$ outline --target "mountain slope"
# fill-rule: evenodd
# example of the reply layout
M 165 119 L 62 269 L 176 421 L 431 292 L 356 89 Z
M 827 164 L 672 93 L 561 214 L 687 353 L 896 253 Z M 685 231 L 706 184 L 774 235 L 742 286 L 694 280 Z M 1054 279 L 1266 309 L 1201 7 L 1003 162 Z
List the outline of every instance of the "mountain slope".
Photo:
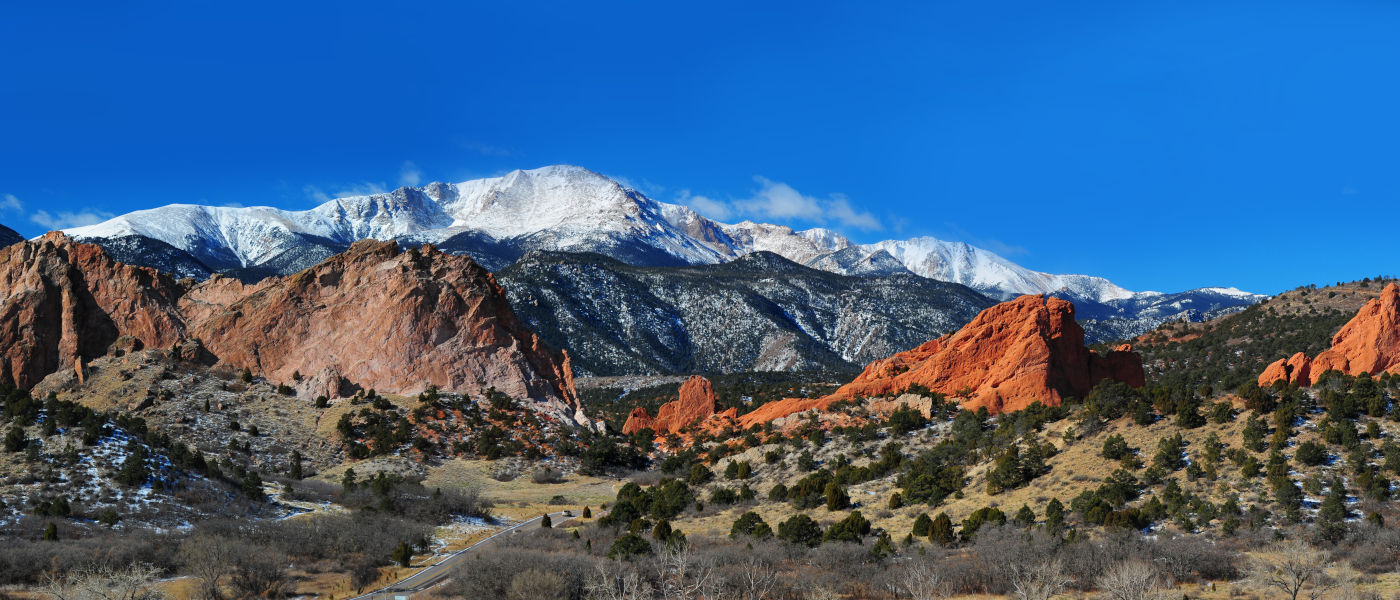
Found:
M 798 232 L 787 226 L 751 222 L 724 224 L 706 218 L 688 207 L 658 202 L 603 175 L 575 166 L 552 166 L 452 184 L 436 183 L 377 194 L 338 198 L 307 211 L 286 211 L 268 207 L 239 208 L 175 205 L 129 213 L 99 224 L 66 230 L 74 237 L 103 245 L 126 262 L 165 269 L 182 276 L 203 277 L 216 271 L 253 282 L 265 276 L 289 274 L 316 264 L 361 239 L 397 240 L 405 247 L 431 243 L 450 253 L 468 254 L 490 269 L 500 270 L 531 251 L 592 252 L 637 266 L 718 265 L 759 251 L 771 251 L 794 262 L 841 274 L 886 275 L 906 270 L 931 279 L 962 284 L 999 300 L 1026 294 L 1055 294 L 1078 303 L 1089 321 L 1110 321 L 1102 326 L 1086 323 L 1093 339 L 1108 339 L 1136 335 L 1172 317 L 1196 319 L 1249 305 L 1263 297 L 1249 294 L 1194 294 L 1191 308 L 1167 309 L 1176 300 L 1154 292 L 1131 292 L 1101 277 L 1051 274 L 1030 270 L 982 248 L 925 237 L 860 245 L 823 227 Z
M 0 225 L 0 247 L 8 246 L 24 240 L 23 236 L 22 236 L 13 230 L 3 225 Z
M 992 301 L 965 287 L 906 274 L 871 277 L 843 276 L 805 267 L 768 252 L 757 252 L 726 264 L 683 267 L 636 267 L 598 255 L 536 252 L 497 274 L 519 315 L 550 344 L 570 350 L 576 370 L 597 375 L 831 369 L 854 371 L 855 365 L 904 350 L 963 325 Z

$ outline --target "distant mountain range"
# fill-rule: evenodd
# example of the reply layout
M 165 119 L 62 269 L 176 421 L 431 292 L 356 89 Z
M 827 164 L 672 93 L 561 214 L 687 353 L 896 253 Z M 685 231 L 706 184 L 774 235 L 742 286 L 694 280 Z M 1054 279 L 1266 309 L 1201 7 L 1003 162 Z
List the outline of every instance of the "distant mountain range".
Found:
M 880 276 L 841 275 L 799 265 L 769 251 L 757 251 L 724 264 L 677 267 L 645 267 L 628 265 L 597 254 L 533 252 L 496 274 L 518 316 L 552 345 L 569 349 L 576 370 L 593 375 L 759 371 L 832 371 L 853 377 L 861 365 L 956 330 L 996 302 L 963 285 L 929 279 L 906 272 Z
M 965 286 L 995 301 L 1026 294 L 1052 294 L 1075 302 L 1091 342 L 1130 337 L 1171 319 L 1198 320 L 1244 307 L 1265 297 L 1230 288 L 1205 288 L 1170 294 L 1129 291 L 1099 276 L 1039 273 L 969 244 L 925 237 L 860 244 L 824 227 L 798 231 L 786 226 L 745 221 L 731 225 L 708 219 L 688 207 L 656 201 L 603 175 L 576 166 L 552 166 L 454 184 L 436 183 L 378 194 L 339 198 L 303 212 L 264 207 L 167 206 L 125 214 L 98 224 L 65 230 L 70 236 L 99 244 L 123 262 L 156 267 L 183 277 L 204 278 L 217 272 L 249 280 L 307 269 L 363 238 L 392 239 L 406 246 L 432 243 L 447 252 L 469 255 L 510 282 L 506 269 L 532 252 L 544 252 L 556 269 L 572 253 L 580 267 L 636 276 L 629 268 L 647 268 L 647 288 L 668 277 L 692 278 L 698 267 L 724 264 L 765 251 L 784 259 L 782 269 L 794 264 L 842 276 L 891 279 L 859 285 L 847 282 L 829 289 L 852 295 L 897 282 L 912 282 L 908 275 Z M 823 343 L 829 358 L 812 354 L 782 367 L 779 360 L 764 369 L 829 364 L 831 356 L 856 365 L 869 359 L 862 352 L 851 353 L 813 328 L 804 334 Z M 696 370 L 706 362 L 658 355 L 647 370 Z M 937 321 L 894 334 L 886 343 L 903 344 L 907 335 L 924 335 L 966 323 Z M 521 281 L 545 281 L 538 256 L 513 271 Z M 517 285 L 509 286 L 514 300 L 544 297 L 544 287 L 532 294 Z M 546 332 L 544 313 L 521 308 L 531 325 Z M 753 276 L 746 289 L 753 293 L 765 278 Z M 756 366 L 737 358 L 725 368 Z M 611 344 L 632 344 L 638 339 L 616 338 Z M 677 350 L 662 342 L 656 352 Z M 919 294 L 936 290 L 922 284 Z M 550 305 L 562 310 L 571 302 Z

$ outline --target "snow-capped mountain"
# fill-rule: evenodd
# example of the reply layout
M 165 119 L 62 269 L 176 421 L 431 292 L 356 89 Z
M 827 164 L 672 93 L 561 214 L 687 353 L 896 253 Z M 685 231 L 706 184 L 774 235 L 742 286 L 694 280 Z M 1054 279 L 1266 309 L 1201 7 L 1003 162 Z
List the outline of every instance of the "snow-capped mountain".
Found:
M 258 267 L 311 240 L 345 245 L 365 238 L 441 243 L 468 232 L 478 244 L 496 243 L 522 254 L 531 250 L 599 252 L 635 264 L 717 264 L 756 251 L 770 251 L 804 265 L 828 265 L 839 272 L 844 262 L 870 262 L 876 252 L 886 253 L 914 273 L 939 280 L 957 282 L 1002 299 L 1025 293 L 1066 293 L 1100 302 L 1130 298 L 1134 294 L 1100 277 L 1049 274 L 1029 270 L 988 251 L 966 244 L 925 237 L 859 246 L 838 233 L 821 227 L 798 232 L 787 226 L 750 222 L 724 224 L 707 219 L 686 206 L 658 202 L 607 177 L 577 166 L 552 166 L 454 184 L 434 183 L 418 188 L 406 187 L 387 193 L 339 198 L 307 211 L 289 211 L 268 207 L 224 207 L 173 205 L 130 213 L 99 224 L 65 230 L 77 238 L 104 239 L 138 236 L 159 240 L 188 253 L 213 269 Z M 872 262 L 888 262 L 882 255 Z
M 202 277 L 217 271 L 250 279 L 301 270 L 363 238 L 395 239 L 404 244 L 434 243 L 446 251 L 469 254 L 492 270 L 500 270 L 532 251 L 597 253 L 636 266 L 680 266 L 724 263 L 765 250 L 802 265 L 847 275 L 886 275 L 906 271 L 933 279 L 965 285 L 998 300 L 1025 294 L 1056 294 L 1078 302 L 1084 318 L 1137 319 L 1136 310 L 1150 310 L 1154 320 L 1163 318 L 1161 293 L 1128 291 L 1101 277 L 1032 271 L 982 248 L 926 237 L 858 245 L 835 231 L 819 228 L 798 231 L 786 226 L 748 221 L 732 224 L 716 222 L 683 205 L 659 202 L 610 178 L 581 167 L 551 166 L 453 184 L 435 183 L 385 193 L 338 198 L 306 211 L 288 211 L 264 206 L 242 208 L 175 205 L 133 212 L 98 224 L 66 230 L 72 236 L 103 244 L 125 261 L 165 268 L 184 276 Z M 1201 295 L 1208 311 L 1247 305 L 1263 297 L 1237 291 Z

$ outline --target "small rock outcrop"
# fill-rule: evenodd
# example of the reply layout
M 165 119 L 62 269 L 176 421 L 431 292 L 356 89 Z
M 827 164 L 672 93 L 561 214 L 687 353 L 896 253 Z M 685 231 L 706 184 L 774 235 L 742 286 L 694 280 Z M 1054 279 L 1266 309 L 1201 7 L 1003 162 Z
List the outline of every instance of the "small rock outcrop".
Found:
M 1310 361 L 1301 352 L 1288 359 L 1276 361 L 1265 369 L 1257 382 L 1262 386 L 1271 385 L 1280 379 L 1308 387 L 1322 373 L 1335 370 L 1350 376 L 1366 373 L 1377 375 L 1383 372 L 1400 372 L 1400 285 L 1391 282 L 1382 291 L 1380 296 L 1367 302 L 1350 321 L 1333 336 L 1332 345 Z M 1286 375 L 1285 368 L 1290 365 L 1294 367 L 1291 380 Z
M 1100 380 L 1115 379 L 1139 388 L 1145 381 L 1140 357 L 1125 346 L 1101 356 L 1084 347 L 1084 332 L 1074 319 L 1074 304 L 1056 297 L 1024 296 L 986 309 L 960 331 L 926 343 L 914 349 L 871 363 L 857 378 L 828 397 L 813 399 L 790 399 L 765 405 L 739 419 L 743 428 L 809 409 L 823 409 L 841 400 L 894 395 L 919 386 L 961 401 L 963 407 L 972 410 L 984 407 L 993 414 L 1024 409 L 1037 401 L 1053 407 L 1069 396 L 1084 397 Z
M 1281 380 L 1287 383 L 1294 383 L 1304 386 L 1311 385 L 1311 371 L 1312 361 L 1301 351 L 1286 359 L 1280 359 L 1269 365 L 1260 376 L 1258 380 L 1260 386 L 1267 386 Z
M 650 417 L 644 408 L 638 407 L 631 412 L 623 428 L 623 433 L 630 435 L 645 429 L 650 429 L 659 435 L 676 433 L 692 423 L 705 422 L 716 414 L 716 398 L 710 380 L 700 376 L 691 376 L 679 387 L 677 400 L 665 403 L 659 409 L 656 417 Z M 732 408 L 720 415 L 733 419 L 737 411 Z
M 35 241 L 16 243 L 0 249 L 0 382 L 28 389 L 48 375 L 61 370 L 74 371 L 81 380 L 83 363 L 106 354 L 111 345 L 124 336 L 148 347 L 169 347 L 184 336 L 185 327 L 176 305 L 185 290 L 169 276 L 148 268 L 127 266 L 111 259 L 98 246 L 78 243 L 56 231 Z

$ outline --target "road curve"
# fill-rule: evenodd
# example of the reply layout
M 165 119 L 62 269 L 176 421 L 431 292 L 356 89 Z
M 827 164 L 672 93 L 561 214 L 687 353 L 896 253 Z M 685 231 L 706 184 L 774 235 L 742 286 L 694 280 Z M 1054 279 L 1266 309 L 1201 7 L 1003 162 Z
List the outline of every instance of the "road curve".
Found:
M 447 579 L 453 567 L 463 560 L 467 554 L 478 550 L 502 536 L 540 522 L 542 515 L 516 524 L 454 553 L 410 576 L 377 590 L 347 599 L 348 600 L 366 600 L 392 598 L 396 596 L 410 597 L 440 584 Z M 552 520 L 565 516 L 563 512 L 548 513 Z M 557 521 L 557 525 L 563 525 L 567 521 Z M 570 521 L 576 517 L 569 517 Z

